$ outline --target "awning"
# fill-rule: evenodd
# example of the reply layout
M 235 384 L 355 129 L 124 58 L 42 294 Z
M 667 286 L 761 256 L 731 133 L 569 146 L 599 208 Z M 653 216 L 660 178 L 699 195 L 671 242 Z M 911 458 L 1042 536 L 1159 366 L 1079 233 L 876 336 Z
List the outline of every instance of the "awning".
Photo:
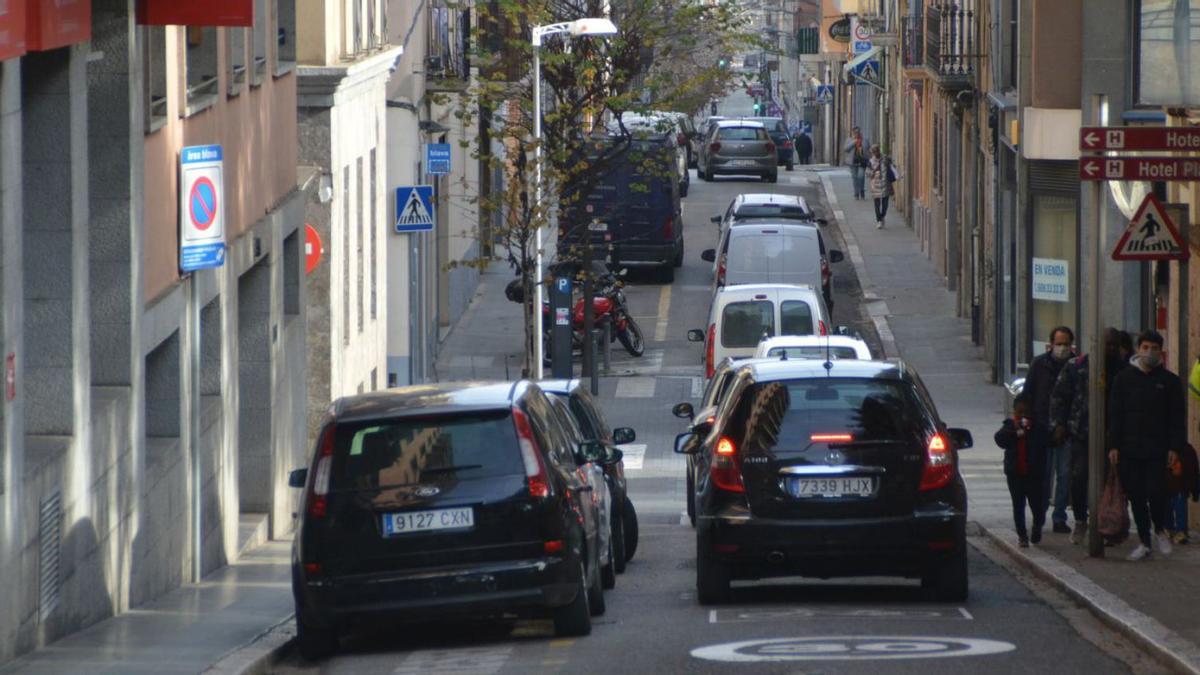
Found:
M 868 61 L 876 58 L 878 54 L 882 51 L 882 47 L 878 46 L 873 46 L 868 50 L 858 55 L 843 65 L 843 71 L 850 71 Z
M 137 0 L 137 23 L 144 25 L 164 25 L 254 27 L 254 0 Z
M 28 0 L 27 9 L 27 27 L 26 42 L 29 51 L 45 51 L 88 41 L 91 37 L 91 0 Z
M 0 61 L 20 56 L 26 52 L 26 13 L 24 1 L 23 2 L 8 3 L 6 11 L 0 13 Z

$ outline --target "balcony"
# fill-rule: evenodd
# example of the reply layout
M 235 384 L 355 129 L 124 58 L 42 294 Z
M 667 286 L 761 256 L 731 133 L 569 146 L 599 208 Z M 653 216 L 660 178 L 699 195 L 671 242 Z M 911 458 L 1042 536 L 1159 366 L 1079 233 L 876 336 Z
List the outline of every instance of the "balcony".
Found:
M 925 19 L 925 65 L 942 89 L 949 91 L 957 91 L 970 88 L 973 84 L 978 56 L 975 52 L 977 48 L 977 18 L 975 12 L 952 2 L 934 2 L 928 8 Z
M 923 68 L 925 61 L 924 16 L 906 16 L 902 18 L 901 33 L 901 49 L 904 68 Z

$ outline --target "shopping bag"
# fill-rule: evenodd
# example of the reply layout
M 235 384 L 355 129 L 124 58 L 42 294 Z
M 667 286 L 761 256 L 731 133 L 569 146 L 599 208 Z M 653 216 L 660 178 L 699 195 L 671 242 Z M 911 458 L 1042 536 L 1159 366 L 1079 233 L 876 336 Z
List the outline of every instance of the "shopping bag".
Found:
M 1126 497 L 1116 471 L 1113 466 L 1109 471 L 1101 497 L 1099 506 L 1098 523 L 1100 534 L 1112 541 L 1123 540 L 1128 536 L 1130 525 L 1130 520 L 1126 504 Z

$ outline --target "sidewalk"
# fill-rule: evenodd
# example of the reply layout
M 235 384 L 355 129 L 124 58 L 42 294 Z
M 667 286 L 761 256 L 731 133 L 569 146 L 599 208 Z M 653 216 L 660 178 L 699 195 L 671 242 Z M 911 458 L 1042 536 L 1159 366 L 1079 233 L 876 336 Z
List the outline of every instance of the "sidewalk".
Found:
M 960 454 L 961 469 L 968 485 L 970 520 L 979 524 L 981 533 L 1036 575 L 1080 602 L 1106 623 L 1176 671 L 1200 673 L 1200 621 L 1196 619 L 1195 602 L 1200 596 L 1200 536 L 1195 544 L 1177 547 L 1170 558 L 1155 557 L 1148 562 L 1131 563 L 1124 560 L 1136 540 L 1108 549 L 1105 559 L 1091 559 L 1084 547 L 1072 546 L 1065 535 L 1047 532 L 1041 545 L 1026 549 L 1017 549 L 1011 518 L 1011 508 L 1002 468 L 1002 451 L 992 443 L 992 435 L 1004 416 L 1004 390 L 986 380 L 989 370 L 980 348 L 971 343 L 969 322 L 956 316 L 954 294 L 946 290 L 944 279 L 921 250 L 917 237 L 893 208 L 883 230 L 876 229 L 872 200 L 855 201 L 848 170 L 844 168 L 817 169 L 832 213 L 840 227 L 865 296 L 864 308 L 877 328 L 887 357 L 899 356 L 915 367 L 931 391 L 946 424 L 971 430 L 976 446 Z

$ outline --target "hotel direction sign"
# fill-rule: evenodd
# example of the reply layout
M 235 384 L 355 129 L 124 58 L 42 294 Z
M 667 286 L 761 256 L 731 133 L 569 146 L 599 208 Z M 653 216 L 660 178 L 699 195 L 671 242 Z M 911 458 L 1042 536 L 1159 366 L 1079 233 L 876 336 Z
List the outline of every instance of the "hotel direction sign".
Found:
M 1183 157 L 1082 157 L 1079 161 L 1079 179 L 1085 181 L 1200 181 L 1200 157 L 1193 158 Z
M 1200 128 L 1186 127 L 1081 127 L 1080 132 L 1080 150 L 1085 152 L 1100 151 L 1200 151 Z

